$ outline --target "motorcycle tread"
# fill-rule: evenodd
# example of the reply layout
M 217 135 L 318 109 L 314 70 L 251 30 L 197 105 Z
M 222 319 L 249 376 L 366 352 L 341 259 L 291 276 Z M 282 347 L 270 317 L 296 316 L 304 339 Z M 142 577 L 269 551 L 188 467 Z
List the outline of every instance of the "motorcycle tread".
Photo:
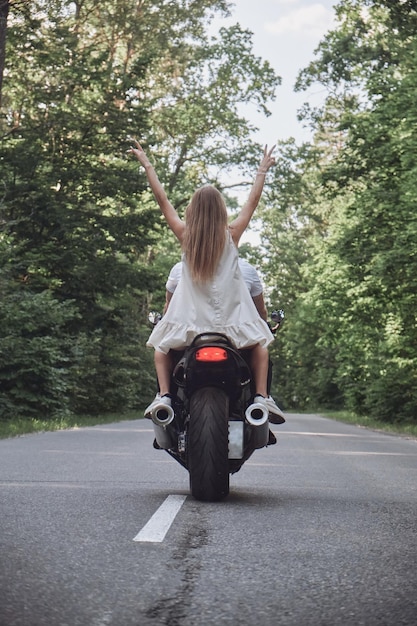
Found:
M 228 430 L 228 398 L 225 392 L 220 389 L 212 387 L 206 387 L 194 393 L 190 401 L 190 421 L 188 435 L 188 462 L 190 477 L 190 487 L 192 495 L 198 500 L 211 501 L 219 501 L 229 494 Z

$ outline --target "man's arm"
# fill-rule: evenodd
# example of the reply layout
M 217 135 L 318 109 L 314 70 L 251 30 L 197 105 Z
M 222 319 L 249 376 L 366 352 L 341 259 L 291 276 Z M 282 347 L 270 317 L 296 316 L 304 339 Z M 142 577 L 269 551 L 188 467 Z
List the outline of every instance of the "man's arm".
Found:
M 165 314 L 168 308 L 168 307 L 174 293 L 167 290 L 166 291 L 166 299 L 163 311 L 163 314 Z
M 253 301 L 258 312 L 261 318 L 266 322 L 267 322 L 268 316 L 267 311 L 264 300 L 263 293 L 260 294 L 256 296 L 252 296 Z

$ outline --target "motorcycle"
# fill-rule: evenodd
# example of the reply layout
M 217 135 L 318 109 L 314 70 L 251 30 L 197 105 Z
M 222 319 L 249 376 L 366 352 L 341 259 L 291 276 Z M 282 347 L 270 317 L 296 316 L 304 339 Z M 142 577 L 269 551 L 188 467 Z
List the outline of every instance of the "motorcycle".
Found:
M 173 351 L 175 362 L 171 384 L 172 406 L 156 405 L 151 415 L 155 435 L 154 448 L 164 450 L 189 472 L 190 490 L 193 497 L 203 501 L 218 501 L 229 495 L 230 475 L 236 473 L 256 450 L 276 443 L 276 439 L 269 428 L 268 411 L 263 404 L 251 401 L 255 392 L 250 366 L 250 350 L 237 350 L 226 336 L 220 333 L 208 332 L 196 336 L 191 345 L 181 352 Z M 284 310 L 272 312 L 270 328 L 273 333 L 277 332 L 284 319 Z M 149 321 L 155 325 L 161 318 L 160 314 L 150 312 Z

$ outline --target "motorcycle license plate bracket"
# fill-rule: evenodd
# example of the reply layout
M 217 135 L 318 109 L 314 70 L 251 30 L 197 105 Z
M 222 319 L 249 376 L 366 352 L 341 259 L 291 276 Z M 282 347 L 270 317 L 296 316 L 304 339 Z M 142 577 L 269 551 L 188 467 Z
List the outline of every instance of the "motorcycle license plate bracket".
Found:
M 229 432 L 229 446 L 228 459 L 242 459 L 244 454 L 244 423 L 241 421 L 235 420 L 231 420 L 228 422 Z

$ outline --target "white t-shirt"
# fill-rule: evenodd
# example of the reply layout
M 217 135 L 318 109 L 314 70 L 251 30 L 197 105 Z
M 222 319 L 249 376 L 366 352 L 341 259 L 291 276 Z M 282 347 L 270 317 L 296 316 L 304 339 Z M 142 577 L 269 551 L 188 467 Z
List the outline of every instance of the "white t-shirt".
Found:
M 248 288 L 250 295 L 253 297 L 260 295 L 263 291 L 261 280 L 256 269 L 243 258 L 239 258 L 238 261 L 239 267 L 243 277 L 244 281 Z M 166 290 L 173 294 L 180 279 L 182 271 L 182 262 L 180 261 L 172 267 L 166 283 Z

